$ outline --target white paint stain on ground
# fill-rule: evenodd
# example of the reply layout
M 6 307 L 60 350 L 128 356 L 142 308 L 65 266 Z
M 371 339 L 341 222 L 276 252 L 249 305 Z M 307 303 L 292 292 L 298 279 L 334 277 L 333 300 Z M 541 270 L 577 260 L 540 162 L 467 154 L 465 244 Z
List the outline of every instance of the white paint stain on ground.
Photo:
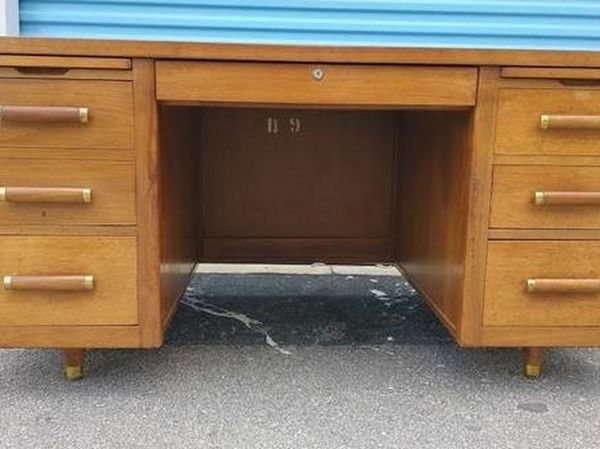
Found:
M 187 293 L 191 290 L 186 293 L 182 299 L 182 303 L 198 312 L 206 313 L 215 316 L 236 320 L 242 323 L 249 329 L 263 335 L 265 339 L 266 344 L 270 347 L 285 355 L 291 355 L 291 352 L 283 348 L 275 341 L 272 338 L 261 322 L 244 314 L 234 312 L 213 304 L 209 303 L 202 299 Z
M 383 300 L 387 300 L 388 298 L 388 294 L 380 290 L 374 289 L 372 289 L 368 290 L 379 299 Z

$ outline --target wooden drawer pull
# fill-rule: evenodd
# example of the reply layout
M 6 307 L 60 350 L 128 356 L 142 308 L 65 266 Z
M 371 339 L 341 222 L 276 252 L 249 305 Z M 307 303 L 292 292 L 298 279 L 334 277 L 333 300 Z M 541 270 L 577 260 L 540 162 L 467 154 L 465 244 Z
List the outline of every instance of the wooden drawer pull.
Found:
M 551 205 L 574 206 L 600 206 L 600 192 L 579 192 L 557 191 L 536 191 L 534 194 L 534 203 L 538 206 Z
M 74 123 L 87 123 L 89 119 L 89 112 L 87 107 L 61 107 L 39 106 L 16 106 L 2 105 L 0 108 L 0 120 L 14 122 L 51 122 Z
M 600 130 L 600 115 L 541 115 L 540 120 L 540 127 L 543 129 L 591 129 Z
M 54 291 L 86 291 L 94 289 L 94 277 L 90 275 L 73 276 L 69 275 L 63 276 L 4 276 L 3 281 L 4 290 L 31 290 Z
M 528 293 L 558 293 L 589 294 L 600 293 L 600 279 L 532 279 L 527 280 L 526 284 Z
M 43 187 L 0 187 L 0 201 L 4 201 L 18 203 L 90 203 L 92 198 L 92 192 L 90 188 L 65 188 Z

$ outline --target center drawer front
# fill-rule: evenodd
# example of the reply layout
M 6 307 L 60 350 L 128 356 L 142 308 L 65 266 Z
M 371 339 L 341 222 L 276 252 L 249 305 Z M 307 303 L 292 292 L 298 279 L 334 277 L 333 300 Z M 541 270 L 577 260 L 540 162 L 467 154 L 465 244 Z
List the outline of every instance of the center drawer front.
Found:
M 287 63 L 186 62 L 182 61 L 157 61 L 157 96 L 159 100 L 217 103 L 242 103 L 371 106 L 470 106 L 475 104 L 477 68 L 463 67 L 383 66 L 371 65 L 318 65 Z
M 600 293 L 591 291 L 583 292 L 592 283 L 600 284 L 600 241 L 493 241 L 489 243 L 484 306 L 484 325 L 493 326 L 600 326 Z M 579 281 L 584 280 L 575 291 L 551 292 L 529 292 L 526 284 L 529 279 L 536 280 L 548 283 L 547 279 L 557 279 L 554 289 L 575 284 Z
M 494 167 L 490 226 L 493 228 L 600 229 L 600 167 L 566 166 L 506 166 L 498 165 Z M 557 192 L 568 198 L 560 204 L 544 204 L 543 198 L 536 205 L 535 193 L 547 195 Z M 582 194 L 595 195 L 599 200 L 577 205 L 577 197 Z M 568 201 L 569 196 L 573 197 L 572 202 Z
M 0 202 L 0 225 L 132 225 L 136 224 L 135 205 L 135 175 L 134 162 L 83 161 L 75 160 L 2 159 L 0 163 L 0 189 L 6 189 L 5 199 Z M 72 201 L 76 198 L 55 199 L 52 188 L 89 189 L 89 201 Z M 38 194 L 29 195 L 29 199 L 15 193 L 15 198 L 11 201 L 11 190 L 16 192 L 23 187 L 41 190 Z
M 132 325 L 138 322 L 138 308 L 136 296 L 136 237 L 73 237 L 1 236 L 0 241 L 0 276 L 33 276 L 34 282 L 38 276 L 79 276 L 90 275 L 94 277 L 93 289 L 68 291 L 36 290 L 9 290 L 0 284 L 0 325 Z
M 3 110 L 0 126 L 0 146 L 48 148 L 124 149 L 132 150 L 133 145 L 133 103 L 131 83 L 114 81 L 0 79 L 0 104 Z M 87 107 L 87 121 L 73 119 L 71 111 Z M 16 109 L 23 106 L 32 107 L 25 111 Z
M 499 95 L 498 114 L 496 134 L 496 154 L 547 155 L 600 155 L 600 90 L 574 88 L 550 88 L 536 89 L 514 88 L 501 88 Z M 573 123 L 568 127 L 555 127 L 551 125 L 545 129 L 542 123 L 542 116 L 568 117 L 575 116 L 579 123 Z

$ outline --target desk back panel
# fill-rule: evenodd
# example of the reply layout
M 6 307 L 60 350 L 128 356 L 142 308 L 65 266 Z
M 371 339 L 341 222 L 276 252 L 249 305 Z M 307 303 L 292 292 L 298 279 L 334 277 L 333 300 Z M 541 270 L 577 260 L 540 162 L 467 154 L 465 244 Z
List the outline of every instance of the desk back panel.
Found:
M 203 224 L 203 259 L 208 260 L 256 261 L 261 259 L 294 261 L 335 260 L 349 260 L 371 262 L 389 260 L 394 176 L 396 112 L 281 109 L 253 109 L 213 108 L 204 110 L 201 117 L 201 197 Z

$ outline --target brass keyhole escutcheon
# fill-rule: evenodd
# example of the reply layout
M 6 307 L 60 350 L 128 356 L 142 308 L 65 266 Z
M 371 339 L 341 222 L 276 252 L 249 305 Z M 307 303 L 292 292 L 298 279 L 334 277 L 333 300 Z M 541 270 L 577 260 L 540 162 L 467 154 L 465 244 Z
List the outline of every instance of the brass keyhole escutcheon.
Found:
M 319 68 L 314 68 L 312 71 L 312 78 L 316 81 L 320 81 L 324 78 L 325 74 L 323 69 Z

